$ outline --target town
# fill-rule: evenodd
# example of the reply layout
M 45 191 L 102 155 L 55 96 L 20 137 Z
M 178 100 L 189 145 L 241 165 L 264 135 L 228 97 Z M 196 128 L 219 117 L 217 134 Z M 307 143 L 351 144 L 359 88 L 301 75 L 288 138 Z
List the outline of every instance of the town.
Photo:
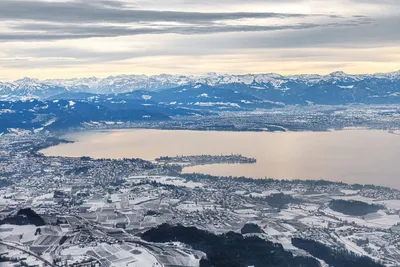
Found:
M 217 156 L 209 155 L 187 156 L 178 156 L 172 157 L 166 156 L 160 157 L 155 159 L 156 162 L 161 163 L 166 163 L 170 164 L 172 163 L 176 164 L 180 164 L 184 166 L 191 166 L 211 164 L 252 164 L 256 163 L 256 158 L 249 158 L 242 155 L 237 155 L 231 154 L 233 155 L 215 155 Z
M 284 249 L 298 256 L 311 256 L 308 252 L 293 245 L 292 238 L 305 238 L 319 241 L 334 248 L 345 249 L 357 255 L 366 256 L 387 266 L 398 266 L 400 262 L 400 191 L 379 186 L 365 185 L 351 185 L 329 181 L 284 180 L 217 177 L 201 174 L 181 174 L 180 165 L 176 165 L 177 161 L 187 161 L 191 164 L 199 164 L 199 157 L 160 158 L 173 164 L 151 162 L 139 159 L 107 159 L 48 157 L 42 155 L 39 150 L 64 141 L 50 135 L 31 135 L 19 136 L 5 135 L 0 140 L 0 219 L 1 259 L 10 263 L 22 263 L 28 266 L 198 266 L 205 254 L 180 242 L 152 243 L 139 238 L 141 234 L 162 224 L 192 226 L 216 234 L 225 233 L 229 231 L 238 232 L 248 223 L 257 224 L 262 230 L 259 237 L 282 245 Z M 376 211 L 362 216 L 347 214 L 331 205 L 333 200 L 356 201 L 377 206 Z M 237 159 L 249 160 L 238 155 L 232 155 Z M 27 218 L 35 218 L 39 218 L 26 223 Z

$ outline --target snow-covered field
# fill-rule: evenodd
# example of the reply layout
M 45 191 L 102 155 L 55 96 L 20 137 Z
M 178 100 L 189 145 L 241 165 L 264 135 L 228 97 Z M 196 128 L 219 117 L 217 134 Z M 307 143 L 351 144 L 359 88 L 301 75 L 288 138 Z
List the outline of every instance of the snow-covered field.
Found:
M 172 185 L 186 187 L 190 188 L 203 187 L 202 183 L 187 181 L 184 179 L 178 177 L 160 176 L 132 176 L 127 178 L 129 179 L 127 180 L 138 183 L 142 181 L 153 181 L 164 184 L 168 185 Z

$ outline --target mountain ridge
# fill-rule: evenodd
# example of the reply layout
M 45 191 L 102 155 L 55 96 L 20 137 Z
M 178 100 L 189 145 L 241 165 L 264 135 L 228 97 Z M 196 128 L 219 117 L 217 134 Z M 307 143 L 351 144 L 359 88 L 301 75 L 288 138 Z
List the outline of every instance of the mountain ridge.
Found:
M 106 86 L 118 86 L 117 82 L 131 83 L 135 82 L 138 87 L 142 81 L 142 87 L 137 89 L 145 89 L 156 83 L 155 88 L 172 87 L 197 83 L 201 83 L 210 85 L 236 83 L 243 83 L 247 85 L 254 83 L 264 83 L 273 82 L 278 85 L 279 81 L 285 80 L 300 81 L 306 81 L 314 83 L 324 80 L 329 80 L 343 78 L 358 80 L 362 80 L 368 78 L 373 78 L 400 79 L 400 70 L 393 72 L 368 74 L 348 74 L 342 71 L 337 71 L 326 75 L 314 74 L 281 75 L 277 73 L 245 74 L 239 74 L 217 73 L 212 72 L 199 75 L 163 74 L 154 75 L 134 74 L 123 74 L 115 76 L 110 76 L 103 78 L 91 77 L 60 79 L 49 79 L 41 80 L 34 78 L 26 77 L 13 81 L 4 82 L 0 81 L 0 84 L 19 87 L 36 86 L 41 84 L 57 86 L 73 89 L 75 87 L 82 87 L 80 91 L 85 92 L 85 86 L 90 89 L 99 88 Z M 128 91 L 134 91 L 127 87 Z M 115 93 L 111 91 L 107 93 Z
M 0 101 L 13 101 L 31 99 L 47 99 L 62 95 L 64 100 L 68 94 L 71 99 L 79 99 L 91 101 L 93 97 L 101 97 L 102 95 L 118 99 L 124 94 L 139 92 L 143 95 L 159 104 L 175 104 L 189 108 L 210 106 L 256 108 L 267 108 L 288 105 L 307 105 L 311 104 L 338 105 L 355 103 L 372 104 L 400 104 L 400 71 L 386 73 L 366 74 L 349 74 L 339 71 L 325 75 L 309 74 L 284 76 L 276 73 L 258 74 L 225 74 L 209 73 L 197 76 L 191 75 L 177 75 L 163 74 L 150 76 L 142 75 L 128 75 L 110 76 L 106 78 L 91 77 L 87 78 L 40 80 L 26 77 L 12 82 L 0 83 Z M 85 94 L 93 94 L 92 98 L 90 96 L 84 97 Z M 126 94 L 123 98 L 130 96 Z

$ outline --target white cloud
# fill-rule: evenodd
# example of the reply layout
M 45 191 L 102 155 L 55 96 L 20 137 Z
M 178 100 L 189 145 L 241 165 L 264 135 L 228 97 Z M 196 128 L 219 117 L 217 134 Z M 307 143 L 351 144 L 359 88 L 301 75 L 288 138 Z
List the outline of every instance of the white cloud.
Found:
M 232 0 L 170 0 L 166 1 L 128 0 L 119 1 L 107 0 L 42 1 L 34 0 L 0 0 L 0 67 L 1 79 L 13 79 L 24 76 L 36 76 L 40 78 L 66 77 L 99 75 L 104 76 L 126 73 L 198 73 L 211 71 L 240 73 L 257 72 L 303 73 L 308 72 L 324 73 L 340 69 L 350 72 L 372 72 L 396 70 L 400 68 L 400 33 L 397 29 L 400 22 L 400 1 L 394 0 L 335 0 L 252 0 L 248 1 Z

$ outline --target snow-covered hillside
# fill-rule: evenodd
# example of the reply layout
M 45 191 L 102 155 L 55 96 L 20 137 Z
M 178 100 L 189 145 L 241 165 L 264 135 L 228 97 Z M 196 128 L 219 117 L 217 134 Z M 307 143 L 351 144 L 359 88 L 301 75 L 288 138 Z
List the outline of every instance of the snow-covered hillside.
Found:
M 285 76 L 273 73 L 263 74 L 253 74 L 239 75 L 208 73 L 199 76 L 187 75 L 174 75 L 164 74 L 151 76 L 141 75 L 121 75 L 104 78 L 88 77 L 90 78 L 57 79 L 40 81 L 36 79 L 26 78 L 12 82 L 0 82 L 0 100 L 11 100 L 33 98 L 48 98 L 63 93 L 119 94 L 140 90 L 158 92 L 187 86 L 191 88 L 199 88 L 203 85 L 210 89 L 231 89 L 227 93 L 237 91 L 255 96 L 264 100 L 287 103 L 320 102 L 326 104 L 343 104 L 355 102 L 371 103 L 373 98 L 385 98 L 390 99 L 390 103 L 396 103 L 400 89 L 400 71 L 397 72 L 359 75 L 352 75 L 341 72 L 335 72 L 328 75 L 320 75 L 310 74 Z M 335 99 L 332 103 L 327 102 L 326 99 Z M 210 92 L 200 92 L 208 94 Z

